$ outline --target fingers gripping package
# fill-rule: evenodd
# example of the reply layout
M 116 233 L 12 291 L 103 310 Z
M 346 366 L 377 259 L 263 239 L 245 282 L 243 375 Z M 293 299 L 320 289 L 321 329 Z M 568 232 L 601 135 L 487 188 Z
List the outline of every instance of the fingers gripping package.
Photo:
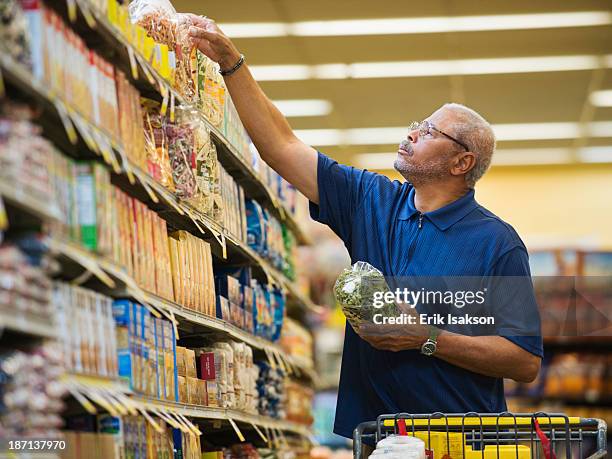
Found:
M 380 308 L 374 308 L 374 293 L 379 292 L 388 292 L 389 288 L 382 272 L 366 262 L 358 261 L 349 268 L 343 270 L 337 279 L 334 288 L 334 294 L 337 302 L 353 328 L 357 331 L 363 323 L 372 322 L 373 314 L 381 314 L 385 316 L 397 315 L 398 311 L 397 305 L 393 303 L 384 305 Z
M 196 97 L 196 88 L 192 75 L 197 66 L 196 50 L 188 34 L 189 28 L 192 24 L 191 15 L 178 13 L 168 0 L 135 0 L 129 4 L 129 11 L 132 22 L 142 26 L 150 37 L 157 42 L 168 47 L 169 59 L 175 66 L 174 78 L 176 87 L 182 95 L 190 101 L 194 101 Z

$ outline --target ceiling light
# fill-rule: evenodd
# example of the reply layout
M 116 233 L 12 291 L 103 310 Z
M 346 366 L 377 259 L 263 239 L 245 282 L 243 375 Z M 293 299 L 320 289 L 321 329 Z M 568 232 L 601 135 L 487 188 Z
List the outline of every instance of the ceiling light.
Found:
M 256 80 L 261 81 L 278 81 L 301 80 L 306 80 L 312 78 L 312 70 L 309 66 L 303 65 L 265 65 L 261 66 L 250 66 L 249 68 Z
M 586 147 L 579 150 L 579 157 L 581 161 L 591 163 L 612 163 L 612 146 L 600 146 L 596 147 Z
M 328 100 L 312 99 L 296 99 L 294 100 L 279 100 L 273 101 L 274 105 L 287 117 L 322 116 L 328 115 L 332 109 L 332 105 Z
M 612 67 L 612 55 L 606 56 L 602 59 L 598 56 L 584 55 L 572 56 L 550 56 L 447 60 L 368 62 L 345 64 L 340 63 L 310 66 L 302 65 L 256 66 L 250 67 L 256 80 L 265 81 L 317 79 L 381 78 L 418 77 L 456 75 L 477 75 L 544 72 L 588 70 L 597 68 L 601 66 Z
M 410 18 L 366 19 L 315 21 L 288 23 L 228 23 L 221 26 L 224 32 L 232 38 L 261 37 L 277 37 L 290 35 L 301 36 L 343 36 L 442 33 L 505 30 L 545 29 L 567 27 L 582 27 L 608 25 L 612 23 L 612 14 L 608 11 L 582 11 L 580 12 L 569 12 L 522 14 L 471 16 L 453 16 Z
M 303 142 L 309 145 L 318 146 L 346 145 L 346 131 L 339 129 L 305 129 L 303 130 L 293 130 L 294 134 Z
M 398 143 L 405 138 L 408 132 L 408 127 L 404 126 L 393 127 L 356 128 L 343 130 L 337 129 L 307 129 L 295 131 L 296 135 L 305 142 L 311 145 L 320 146 L 347 145 L 387 145 Z M 571 122 L 553 122 L 550 123 L 498 124 L 492 126 L 498 141 L 544 140 L 557 139 L 572 139 L 580 137 L 581 127 L 579 123 Z M 590 137 L 612 137 L 612 122 L 600 121 L 587 123 L 585 134 Z
M 590 94 L 589 99 L 593 106 L 604 107 L 612 107 L 612 90 L 601 90 L 599 91 L 595 91 Z

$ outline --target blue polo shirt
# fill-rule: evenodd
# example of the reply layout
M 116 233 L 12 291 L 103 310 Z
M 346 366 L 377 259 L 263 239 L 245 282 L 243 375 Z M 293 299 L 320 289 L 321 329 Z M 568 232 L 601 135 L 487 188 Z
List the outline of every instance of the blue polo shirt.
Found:
M 512 227 L 477 203 L 472 190 L 447 206 L 421 215 L 414 206 L 414 188 L 408 183 L 393 181 L 382 175 L 341 165 L 319 152 L 318 159 L 318 182 L 319 204 L 310 203 L 310 211 L 312 218 L 330 227 L 343 241 L 353 262 L 365 261 L 382 271 L 385 276 L 530 276 L 527 250 Z M 344 344 L 334 432 L 349 438 L 358 423 L 375 420 L 378 415 L 402 412 L 419 413 L 448 412 L 501 412 L 506 410 L 502 379 L 477 374 L 433 357 L 424 356 L 417 350 L 394 352 L 377 350 L 357 335 L 347 323 Z M 506 338 L 541 358 L 543 353 L 541 336 L 513 336 L 510 332 Z M 528 294 L 536 304 L 532 289 Z

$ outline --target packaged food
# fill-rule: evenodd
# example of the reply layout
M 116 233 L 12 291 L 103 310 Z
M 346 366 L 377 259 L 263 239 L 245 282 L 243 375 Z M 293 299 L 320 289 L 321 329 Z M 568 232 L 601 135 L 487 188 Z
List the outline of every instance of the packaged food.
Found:
M 383 274 L 367 262 L 360 261 L 353 264 L 350 268 L 344 269 L 337 279 L 333 289 L 337 304 L 339 304 L 348 321 L 355 330 L 359 330 L 362 323 L 372 321 L 373 315 L 379 313 L 385 316 L 396 316 L 399 312 L 397 306 L 393 303 L 384 305 L 380 308 L 374 308 L 374 292 L 388 292 L 389 288 Z

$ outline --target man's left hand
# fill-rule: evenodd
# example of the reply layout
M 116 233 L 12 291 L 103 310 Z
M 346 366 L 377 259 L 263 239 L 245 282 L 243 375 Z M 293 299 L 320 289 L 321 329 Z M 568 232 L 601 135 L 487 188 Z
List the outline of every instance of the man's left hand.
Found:
M 377 349 L 391 351 L 395 352 L 404 350 L 415 349 L 420 349 L 429 336 L 429 327 L 422 325 L 418 322 L 418 315 L 414 309 L 401 308 L 402 312 L 415 317 L 414 324 L 391 325 L 381 324 L 365 323 L 356 331 L 360 337 Z

